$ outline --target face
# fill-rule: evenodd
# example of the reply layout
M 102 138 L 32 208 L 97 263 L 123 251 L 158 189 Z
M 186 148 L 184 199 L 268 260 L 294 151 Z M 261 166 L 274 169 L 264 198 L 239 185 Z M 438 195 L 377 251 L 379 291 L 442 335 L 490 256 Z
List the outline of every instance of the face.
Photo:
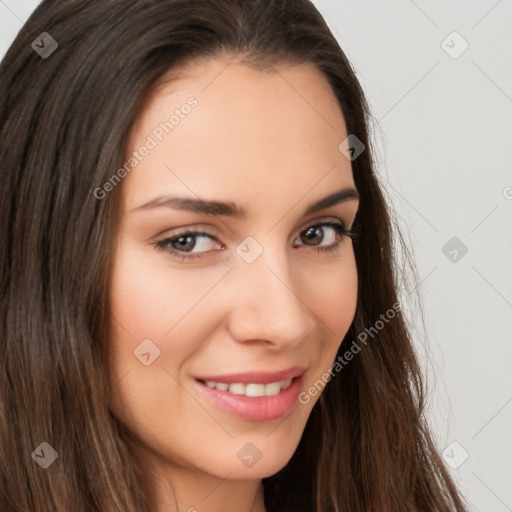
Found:
M 211 60 L 184 67 L 179 79 L 164 82 L 148 96 L 130 134 L 127 158 L 132 165 L 121 183 L 123 210 L 118 234 L 111 291 L 112 317 L 111 361 L 109 367 L 111 411 L 136 435 L 142 446 L 166 468 L 239 480 L 261 479 L 279 471 L 291 459 L 319 393 L 304 404 L 296 399 L 329 369 L 354 316 L 357 297 L 357 272 L 352 244 L 343 227 L 351 228 L 358 205 L 350 162 L 337 148 L 348 135 L 342 113 L 326 78 L 310 65 L 279 65 L 277 74 L 257 71 L 235 62 Z M 340 190 L 338 200 L 317 204 Z M 195 201 L 214 202 L 200 207 Z

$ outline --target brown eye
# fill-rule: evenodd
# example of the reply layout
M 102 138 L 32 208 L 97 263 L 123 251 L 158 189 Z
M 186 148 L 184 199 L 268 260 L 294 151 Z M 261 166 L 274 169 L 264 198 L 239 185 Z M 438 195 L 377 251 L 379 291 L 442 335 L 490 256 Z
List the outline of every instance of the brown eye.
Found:
M 352 237 L 353 233 L 342 223 L 338 222 L 325 222 L 312 225 L 302 231 L 300 238 L 303 245 L 311 246 L 313 247 L 317 246 L 317 252 L 324 252 L 337 251 L 342 240 L 343 236 L 347 236 Z M 326 238 L 327 240 L 327 244 L 320 245 Z
M 156 248 L 160 250 L 166 251 L 177 257 L 182 257 L 182 259 L 193 259 L 203 257 L 202 255 L 208 252 L 208 240 L 211 240 L 210 244 L 217 248 L 221 247 L 218 241 L 215 243 L 212 242 L 217 240 L 212 234 L 206 232 L 186 231 L 175 236 L 166 238 L 156 243 Z M 192 250 L 199 247 L 199 250 L 195 251 Z
M 314 245 L 318 245 L 324 237 L 324 231 L 322 227 L 318 226 L 313 226 L 308 228 L 303 233 L 302 237 L 301 235 L 301 240 L 306 243 L 312 241 Z

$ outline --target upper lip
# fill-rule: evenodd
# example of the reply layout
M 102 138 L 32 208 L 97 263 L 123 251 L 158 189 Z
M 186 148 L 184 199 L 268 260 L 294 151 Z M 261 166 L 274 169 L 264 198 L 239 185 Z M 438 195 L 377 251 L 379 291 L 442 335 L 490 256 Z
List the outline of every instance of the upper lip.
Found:
M 230 384 L 235 383 L 241 383 L 246 384 L 250 383 L 265 384 L 288 380 L 302 375 L 305 371 L 305 367 L 299 366 L 295 366 L 283 370 L 274 372 L 254 371 L 235 373 L 220 375 L 196 376 L 195 378 L 199 380 Z

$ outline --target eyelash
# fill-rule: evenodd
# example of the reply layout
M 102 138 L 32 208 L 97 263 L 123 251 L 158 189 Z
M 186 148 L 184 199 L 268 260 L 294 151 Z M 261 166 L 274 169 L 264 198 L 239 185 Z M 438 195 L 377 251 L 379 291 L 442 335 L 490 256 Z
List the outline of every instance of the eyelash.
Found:
M 184 230 L 171 237 L 166 238 L 153 244 L 157 250 L 167 252 L 176 257 L 182 257 L 182 261 L 187 260 L 195 260 L 204 257 L 205 252 L 196 254 L 179 251 L 169 245 L 170 243 L 184 236 L 194 236 L 192 237 L 205 236 L 211 238 L 219 242 L 213 234 L 203 231 Z M 336 232 L 338 239 L 335 243 L 327 246 L 317 247 L 311 247 L 319 253 L 335 253 L 339 251 L 343 236 L 346 236 L 353 240 L 356 236 L 354 231 L 345 226 L 343 222 L 326 222 L 313 223 L 300 232 L 302 233 L 312 228 L 329 226 L 333 228 Z

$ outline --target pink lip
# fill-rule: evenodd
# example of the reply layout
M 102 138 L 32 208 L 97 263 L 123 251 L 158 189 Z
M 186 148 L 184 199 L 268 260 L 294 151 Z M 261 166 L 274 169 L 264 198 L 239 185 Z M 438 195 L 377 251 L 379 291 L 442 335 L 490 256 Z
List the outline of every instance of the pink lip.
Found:
M 228 374 L 222 375 L 196 376 L 196 380 L 211 381 L 230 384 L 235 383 L 241 383 L 246 384 L 250 383 L 265 384 L 291 379 L 301 376 L 305 372 L 305 368 L 301 366 L 295 366 L 284 370 L 275 372 L 261 372 L 255 371 L 249 372 Z
M 279 418 L 289 413 L 297 402 L 298 397 L 302 387 L 303 377 L 303 369 L 302 374 L 294 378 L 288 388 L 273 396 L 249 397 L 207 387 L 204 383 L 196 379 L 195 382 L 201 392 L 218 407 L 224 411 L 230 414 L 249 421 L 267 421 Z M 265 383 L 274 382 L 288 379 L 280 377 L 284 372 L 272 374 L 265 373 L 241 374 L 244 378 L 251 374 L 251 379 L 247 378 L 244 383 Z M 223 379 L 228 376 L 231 380 L 232 375 L 222 377 L 208 378 L 208 380 L 216 380 L 216 382 L 227 382 Z M 239 380 L 233 380 L 228 383 L 243 382 Z M 260 376 L 255 380 L 251 380 L 258 375 Z M 279 374 L 279 378 L 274 377 Z

